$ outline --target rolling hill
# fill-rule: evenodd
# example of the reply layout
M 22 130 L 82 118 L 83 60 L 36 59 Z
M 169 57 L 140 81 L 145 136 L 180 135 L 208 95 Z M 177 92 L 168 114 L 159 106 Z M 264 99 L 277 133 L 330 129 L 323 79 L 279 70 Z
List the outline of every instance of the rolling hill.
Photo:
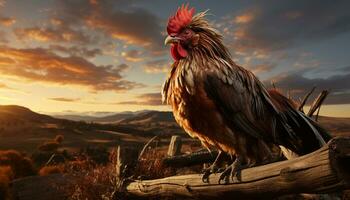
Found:
M 68 114 L 58 115 L 59 114 L 53 115 L 55 118 L 72 120 L 75 121 L 98 122 L 96 123 L 117 123 L 123 120 L 137 116 L 137 115 L 149 112 L 150 111 L 144 110 L 140 111 L 132 112 L 130 111 L 117 113 L 111 114 L 104 116 L 100 117 L 102 116 L 83 115 L 70 115 Z
M 14 105 L 0 105 L 0 123 L 9 122 L 20 121 L 25 122 L 40 123 L 44 122 L 48 123 L 57 122 L 61 120 L 59 120 L 47 115 L 36 113 L 25 107 Z
M 47 115 L 36 113 L 27 108 L 10 104 L 9 106 L 0 106 L 0 149 L 16 149 L 28 151 L 30 152 L 36 150 L 37 146 L 42 143 L 53 138 L 58 134 L 64 135 L 65 139 L 62 148 L 75 149 L 90 145 L 103 145 L 111 147 L 116 145 L 116 141 L 127 141 L 144 142 L 154 135 L 170 136 L 176 134 L 188 135 L 177 125 L 171 112 L 157 111 L 148 111 L 117 113 L 112 115 L 101 117 L 81 116 L 74 121 L 70 120 L 75 117 L 69 116 L 61 119 Z M 319 119 L 320 123 L 335 136 L 350 136 L 350 118 L 321 117 Z
M 154 123 L 176 123 L 174 118 L 172 112 L 162 111 L 148 111 L 150 112 L 140 113 L 138 114 L 124 119 L 120 121 L 119 122 L 119 123 L 126 124 L 135 124 Z
M 133 142 L 133 141 L 142 143 L 148 140 L 148 137 L 152 136 L 149 132 L 131 127 L 127 126 L 120 126 L 113 124 L 99 124 L 83 122 L 78 122 L 65 119 L 60 119 L 46 115 L 37 113 L 27 108 L 10 104 L 9 106 L 0 106 L 0 149 L 14 149 L 29 152 L 35 151 L 39 145 L 47 141 L 52 140 L 55 136 L 59 134 L 65 137 L 62 148 L 76 150 L 83 147 L 94 145 L 102 145 L 108 147 L 115 147 L 117 141 Z

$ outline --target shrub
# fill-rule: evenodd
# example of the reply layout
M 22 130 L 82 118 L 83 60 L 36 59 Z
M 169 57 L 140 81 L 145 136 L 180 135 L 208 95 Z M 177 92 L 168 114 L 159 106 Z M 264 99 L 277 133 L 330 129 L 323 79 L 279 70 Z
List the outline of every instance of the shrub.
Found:
M 46 166 L 42 167 L 39 171 L 39 175 L 41 176 L 45 176 L 51 174 L 63 173 L 64 169 L 65 168 L 61 165 L 55 165 L 51 166 Z
M 10 199 L 10 190 L 9 183 L 13 178 L 13 172 L 10 166 L 1 166 L 0 169 L 0 199 L 5 199 L 3 200 Z
M 5 151 L 0 151 L 0 166 L 7 166 L 11 167 L 13 174 L 13 178 L 17 178 L 34 175 L 36 174 L 36 171 L 33 164 L 32 160 L 28 157 L 25 156 L 17 151 L 13 150 L 7 150 Z
M 53 152 L 57 150 L 60 145 L 58 142 L 54 141 L 48 141 L 46 142 L 45 142 L 42 144 L 38 146 L 38 149 L 41 151 Z
M 86 156 L 91 160 L 98 164 L 107 164 L 109 160 L 109 156 L 110 156 L 107 148 L 102 146 L 97 146 L 91 147 L 93 146 L 87 146 L 87 147 L 80 150 L 80 154 Z
M 60 134 L 61 135 L 56 135 L 54 141 L 60 144 L 63 142 L 64 138 L 64 136 Z

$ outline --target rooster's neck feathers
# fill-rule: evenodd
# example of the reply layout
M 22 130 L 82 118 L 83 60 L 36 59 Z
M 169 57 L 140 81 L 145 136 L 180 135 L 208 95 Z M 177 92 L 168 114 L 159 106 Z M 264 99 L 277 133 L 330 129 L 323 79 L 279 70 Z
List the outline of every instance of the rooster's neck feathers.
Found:
M 199 56 L 199 55 L 206 58 L 207 59 L 216 59 L 221 58 L 223 59 L 232 61 L 231 58 L 230 54 L 228 50 L 223 43 L 222 39 L 222 35 L 216 30 L 210 26 L 208 21 L 205 18 L 206 14 L 207 16 L 207 11 L 196 14 L 193 18 L 191 22 L 189 25 L 193 31 L 195 31 L 199 36 L 199 41 L 197 46 L 192 49 L 191 49 L 190 53 L 192 57 Z M 192 59 L 191 56 L 187 59 Z

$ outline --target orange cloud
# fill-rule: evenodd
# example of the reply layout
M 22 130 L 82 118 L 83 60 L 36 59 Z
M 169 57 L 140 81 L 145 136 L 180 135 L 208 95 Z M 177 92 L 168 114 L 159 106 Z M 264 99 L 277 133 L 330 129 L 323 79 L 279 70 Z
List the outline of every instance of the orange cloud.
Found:
M 162 59 L 160 60 L 156 60 L 148 62 L 143 66 L 145 72 L 148 73 L 153 74 L 162 73 L 166 73 L 170 71 L 171 65 L 167 60 Z
M 246 67 L 252 71 L 252 72 L 256 74 L 268 72 L 275 68 L 277 66 L 274 64 L 268 63 L 265 63 L 256 65 L 248 66 Z
M 239 15 L 234 18 L 234 22 L 238 24 L 245 24 L 251 22 L 254 18 L 254 13 L 252 12 L 247 12 L 249 13 L 245 13 L 241 15 Z
M 80 98 L 70 98 L 60 97 L 56 97 L 54 98 L 47 98 L 50 100 L 64 102 L 76 102 L 80 100 Z
M 161 98 L 161 94 L 159 93 L 146 93 L 137 96 L 137 100 L 132 101 L 128 101 L 120 102 L 117 104 L 134 105 L 146 105 L 157 106 L 162 105 Z
M 6 17 L 0 16 L 0 24 L 4 26 L 10 26 L 14 24 L 15 22 L 16 24 L 16 20 L 15 19 L 10 17 Z
M 89 87 L 92 91 L 111 90 L 119 92 L 143 86 L 144 85 L 123 79 L 121 73 L 129 67 L 125 63 L 118 66 L 113 66 L 109 65 L 105 66 L 98 66 L 80 57 L 65 57 L 59 56 L 45 49 L 40 48 L 32 49 L 18 49 L 4 46 L 0 46 L 0 69 L 0 73 L 3 76 L 9 76 L 31 81 L 36 81 L 64 85 L 75 85 Z
M 6 33 L 5 32 L 0 30 L 0 43 L 8 43 L 8 41 L 6 37 Z
M 86 43 L 91 42 L 91 38 L 82 32 L 77 30 L 72 29 L 68 27 L 50 28 L 45 28 L 34 27 L 30 28 L 15 28 L 14 32 L 18 39 L 22 40 L 29 39 L 38 41 L 43 42 L 71 42 Z
M 3 83 L 0 83 L 0 89 L 12 89 L 12 88 Z

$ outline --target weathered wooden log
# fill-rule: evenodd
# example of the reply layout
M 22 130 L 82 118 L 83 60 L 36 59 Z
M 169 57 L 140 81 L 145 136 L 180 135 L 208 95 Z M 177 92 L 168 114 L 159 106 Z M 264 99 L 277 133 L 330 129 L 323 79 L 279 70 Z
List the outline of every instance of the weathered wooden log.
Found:
M 210 176 L 209 183 L 202 183 L 202 174 L 197 174 L 167 177 L 162 179 L 136 181 L 128 183 L 125 187 L 125 192 L 132 196 L 144 197 L 161 196 L 171 196 L 198 197 L 205 199 L 232 197 L 245 199 L 250 198 L 269 198 L 286 194 L 307 193 L 327 193 L 350 188 L 350 138 L 335 138 L 319 150 L 295 159 L 278 162 L 256 167 L 245 169 L 240 172 L 240 181 L 231 181 L 226 184 L 218 184 L 219 174 L 214 174 Z
M 182 145 L 181 136 L 172 136 L 171 139 L 169 146 L 167 155 L 170 156 L 175 156 L 180 154 L 181 153 L 181 149 Z

